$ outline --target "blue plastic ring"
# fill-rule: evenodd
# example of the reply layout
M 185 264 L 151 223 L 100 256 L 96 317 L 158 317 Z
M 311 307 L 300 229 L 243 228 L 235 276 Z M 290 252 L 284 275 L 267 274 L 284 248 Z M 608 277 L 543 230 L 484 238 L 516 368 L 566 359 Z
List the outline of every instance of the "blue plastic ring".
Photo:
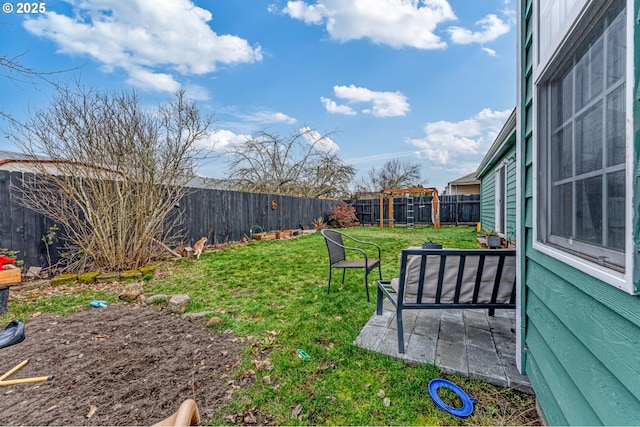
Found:
M 428 386 L 431 397 L 438 407 L 451 414 L 461 418 L 467 417 L 473 413 L 475 400 L 471 398 L 457 385 L 449 381 L 442 379 L 432 379 Z M 438 396 L 437 392 L 440 387 L 444 387 L 453 391 L 461 400 L 463 404 L 461 408 L 455 408 L 448 405 Z

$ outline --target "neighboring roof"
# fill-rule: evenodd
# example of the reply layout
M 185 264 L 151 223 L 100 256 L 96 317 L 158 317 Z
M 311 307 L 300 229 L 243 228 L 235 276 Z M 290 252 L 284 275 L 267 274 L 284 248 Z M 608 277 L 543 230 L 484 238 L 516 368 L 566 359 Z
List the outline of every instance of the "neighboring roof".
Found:
M 455 185 L 453 186 L 470 185 L 475 185 L 480 184 L 480 180 L 476 178 L 476 172 L 473 172 L 469 174 L 457 179 L 453 181 L 448 182 L 448 186 Z
M 515 145 L 516 140 L 515 136 L 516 128 L 516 109 L 514 108 L 495 140 L 480 164 L 474 175 L 476 178 L 480 178 L 490 170 L 499 160 L 503 155 Z
M 24 160 L 31 160 L 32 158 L 33 157 L 27 155 L 27 154 L 8 151 L 0 150 L 0 161 L 6 161 L 17 160 L 15 161 Z
M 201 176 L 196 176 L 189 181 L 185 186 L 193 188 L 200 188 L 218 190 L 232 190 L 232 182 L 226 180 L 207 177 Z

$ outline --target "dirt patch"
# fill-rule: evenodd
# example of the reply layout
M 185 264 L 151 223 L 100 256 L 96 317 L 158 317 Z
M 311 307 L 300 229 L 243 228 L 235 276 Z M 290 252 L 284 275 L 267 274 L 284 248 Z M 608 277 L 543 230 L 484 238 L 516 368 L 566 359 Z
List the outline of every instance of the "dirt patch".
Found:
M 0 375 L 28 357 L 30 363 L 6 379 L 54 375 L 54 380 L 38 383 L 13 385 L 0 388 L 0 425 L 150 425 L 173 414 L 184 399 L 192 398 L 196 400 L 203 422 L 208 422 L 212 414 L 230 397 L 233 386 L 231 375 L 239 362 L 242 345 L 231 333 L 220 334 L 211 331 L 200 321 L 188 322 L 175 315 L 150 308 L 119 305 L 112 305 L 105 309 L 90 308 L 65 317 L 42 314 L 25 324 L 26 338 L 22 343 L 0 350 Z

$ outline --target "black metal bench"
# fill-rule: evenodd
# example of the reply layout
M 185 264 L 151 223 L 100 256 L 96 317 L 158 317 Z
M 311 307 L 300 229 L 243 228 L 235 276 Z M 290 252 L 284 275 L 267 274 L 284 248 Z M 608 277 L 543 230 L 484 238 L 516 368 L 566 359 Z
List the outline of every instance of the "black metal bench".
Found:
M 404 249 L 401 254 L 400 277 L 392 280 L 379 280 L 377 288 L 377 315 L 381 315 L 384 296 L 395 306 L 397 326 L 399 353 L 404 353 L 404 341 L 402 316 L 404 310 L 431 309 L 455 309 L 474 308 L 489 309 L 489 314 L 493 316 L 495 309 L 512 309 L 516 307 L 516 250 L 466 249 Z

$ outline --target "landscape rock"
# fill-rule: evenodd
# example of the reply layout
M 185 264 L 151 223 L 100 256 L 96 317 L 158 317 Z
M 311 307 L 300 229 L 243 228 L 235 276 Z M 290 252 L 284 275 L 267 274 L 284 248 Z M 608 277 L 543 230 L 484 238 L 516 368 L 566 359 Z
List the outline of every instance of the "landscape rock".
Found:
M 185 294 L 177 294 L 171 296 L 169 300 L 168 311 L 171 313 L 182 314 L 185 312 L 186 308 L 190 303 L 190 297 Z
M 211 318 L 210 318 L 208 322 L 206 324 L 207 327 L 210 327 L 218 325 L 222 323 L 222 319 L 219 317 L 215 316 Z
M 97 280 L 95 279 L 101 274 L 98 272 L 92 271 L 94 272 L 89 272 L 78 275 L 78 281 L 81 283 L 87 284 L 89 283 L 93 283 Z
M 102 273 L 97 276 L 96 279 L 97 282 L 102 283 L 114 282 L 119 281 L 120 277 L 119 273 L 115 272 L 108 272 L 106 273 Z
M 123 300 L 127 302 L 132 302 L 136 300 L 138 296 L 144 293 L 142 284 L 138 283 L 131 283 L 126 285 L 124 289 L 119 293 L 119 299 Z
M 213 312 L 211 311 L 202 311 L 204 312 L 192 313 L 186 313 L 181 317 L 184 319 L 190 321 L 195 321 L 200 320 L 209 315 L 213 314 Z
M 169 295 L 161 294 L 156 294 L 149 296 L 145 301 L 146 305 L 162 304 L 168 302 L 168 301 L 170 297 Z
M 150 266 L 145 266 L 140 268 L 139 270 L 143 275 L 152 274 L 153 274 L 157 267 L 158 266 L 152 265 L 148 265 Z
M 75 274 L 63 274 L 58 276 L 51 279 L 51 285 L 56 286 L 56 285 L 60 285 L 72 283 L 77 279 L 77 275 Z
M 127 271 L 123 271 L 120 275 L 121 279 L 125 280 L 128 279 L 141 279 L 143 275 L 141 271 L 139 270 L 125 270 Z

